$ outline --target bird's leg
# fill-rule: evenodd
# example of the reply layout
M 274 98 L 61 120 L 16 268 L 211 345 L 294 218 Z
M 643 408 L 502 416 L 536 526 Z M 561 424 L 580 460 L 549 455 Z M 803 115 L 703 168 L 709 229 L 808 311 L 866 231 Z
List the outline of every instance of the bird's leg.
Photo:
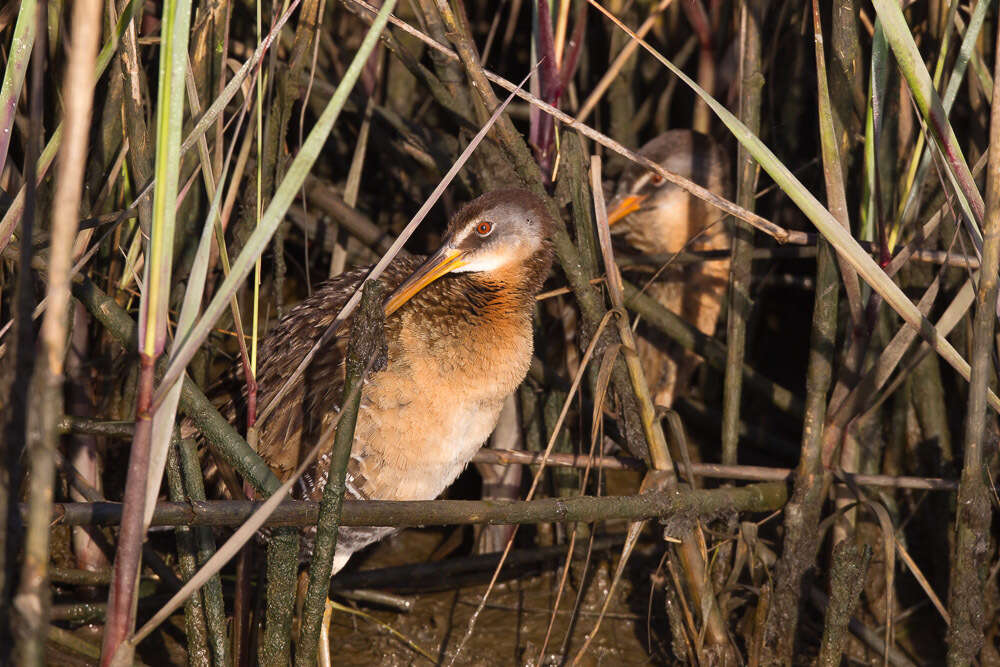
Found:
M 521 466 L 477 463 L 476 466 L 483 479 L 483 499 L 517 499 L 520 493 L 521 473 Z M 489 445 L 492 449 L 503 450 L 520 449 L 521 435 L 516 394 L 511 394 L 505 401 L 496 428 L 490 438 Z M 498 526 L 484 526 L 480 535 L 478 553 L 491 553 L 503 550 L 504 546 L 513 530 L 513 526 L 496 525 Z
M 331 644 L 330 637 L 330 625 L 332 620 L 333 604 L 327 596 L 323 615 L 320 634 L 318 657 L 318 663 L 320 667 L 332 667 L 332 660 L 330 649 Z

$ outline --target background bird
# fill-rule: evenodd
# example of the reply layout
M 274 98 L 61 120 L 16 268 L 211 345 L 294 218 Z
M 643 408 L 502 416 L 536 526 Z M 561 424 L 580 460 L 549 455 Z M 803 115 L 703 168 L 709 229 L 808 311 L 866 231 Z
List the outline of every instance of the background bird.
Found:
M 535 295 L 549 272 L 553 255 L 549 240 L 554 224 L 541 199 L 527 191 L 513 189 L 489 192 L 466 205 L 449 222 L 441 248 L 429 258 L 396 258 L 381 278 L 393 292 L 385 304 L 388 359 L 384 369 L 370 374 L 364 385 L 346 481 L 348 496 L 355 499 L 411 500 L 434 499 L 456 478 L 493 430 L 505 398 L 520 384 L 527 372 L 532 354 L 532 319 Z M 286 479 L 339 413 L 344 378 L 345 340 L 339 339 L 317 353 L 313 361 L 266 421 L 258 426 L 258 450 L 280 479 Z M 263 342 L 257 379 L 260 405 L 266 405 L 368 274 L 369 267 L 352 270 L 328 282 L 287 314 Z M 332 573 L 339 571 L 352 554 L 394 531 L 390 528 L 340 527 Z M 327 481 L 331 452 L 322 452 L 298 484 L 302 498 L 318 500 Z
M 607 211 L 612 231 L 623 235 L 630 246 L 644 254 L 673 254 L 682 251 L 729 250 L 731 237 L 724 215 L 717 209 L 633 162 L 623 171 Z M 730 262 L 728 257 L 686 265 L 668 264 L 646 291 L 662 304 L 709 336 L 714 333 L 727 289 Z M 665 132 L 643 146 L 639 153 L 663 166 L 667 170 L 687 178 L 721 196 L 729 197 L 729 159 L 721 147 L 706 135 L 689 130 L 678 129 Z M 655 403 L 667 407 L 671 406 L 675 398 L 687 392 L 698 359 L 690 352 L 672 348 L 664 338 L 644 331 L 636 343 Z

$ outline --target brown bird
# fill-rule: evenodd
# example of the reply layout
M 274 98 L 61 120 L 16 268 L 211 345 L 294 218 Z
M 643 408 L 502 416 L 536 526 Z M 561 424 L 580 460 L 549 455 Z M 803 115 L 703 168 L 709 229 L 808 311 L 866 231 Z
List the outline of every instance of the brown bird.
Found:
M 607 214 L 614 233 L 622 233 L 630 246 L 645 254 L 673 254 L 681 251 L 724 250 L 730 248 L 731 239 L 724 215 L 717 209 L 637 164 L 630 164 L 620 177 Z M 709 336 L 714 334 L 728 283 L 730 261 L 726 258 L 685 265 L 668 265 L 646 292 Z M 708 136 L 689 130 L 666 131 L 643 146 L 639 153 L 674 173 L 683 176 L 725 198 L 729 192 L 729 162 L 726 153 Z M 669 408 L 676 397 L 685 394 L 698 361 L 691 352 L 664 353 L 664 341 L 652 336 L 640 336 L 637 346 L 655 403 Z
M 435 498 L 456 478 L 494 429 L 503 403 L 525 377 L 533 351 L 532 320 L 535 298 L 553 262 L 549 237 L 555 226 L 541 199 L 528 191 L 512 189 L 489 192 L 466 205 L 449 222 L 441 248 L 429 258 L 397 258 L 381 277 L 392 292 L 385 305 L 388 360 L 384 369 L 370 374 L 364 385 L 347 475 L 347 493 L 353 499 L 418 500 Z M 300 379 L 258 431 L 258 450 L 280 479 L 286 479 L 338 415 L 343 385 L 346 342 L 342 338 L 319 352 Z M 263 342 L 257 379 L 261 404 L 265 406 L 371 270 L 359 267 L 331 280 L 289 312 Z M 339 571 L 355 552 L 393 532 L 391 528 L 340 527 L 332 573 Z M 331 452 L 322 452 L 298 485 L 303 499 L 319 500 L 327 480 Z

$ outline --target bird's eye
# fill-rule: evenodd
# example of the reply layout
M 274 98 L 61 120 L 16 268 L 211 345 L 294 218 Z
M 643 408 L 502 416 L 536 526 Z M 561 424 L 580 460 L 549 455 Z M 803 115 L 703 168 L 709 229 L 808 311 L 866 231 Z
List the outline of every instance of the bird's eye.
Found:
M 477 224 L 475 231 L 479 236 L 484 237 L 488 236 L 493 230 L 493 223 L 489 221 L 482 221 Z
M 652 172 L 650 176 L 650 182 L 655 185 L 659 185 L 663 183 L 664 179 L 662 175 L 656 172 Z

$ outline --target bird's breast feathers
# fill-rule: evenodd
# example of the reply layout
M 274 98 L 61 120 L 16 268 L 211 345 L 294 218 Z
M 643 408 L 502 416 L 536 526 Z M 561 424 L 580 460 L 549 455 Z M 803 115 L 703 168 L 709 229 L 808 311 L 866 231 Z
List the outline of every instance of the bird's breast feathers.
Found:
M 496 424 L 504 399 L 515 390 L 526 375 L 532 354 L 532 343 L 529 322 L 527 331 L 515 336 L 503 336 L 504 346 L 490 348 L 489 354 L 473 348 L 455 349 L 449 363 L 443 364 L 424 355 L 406 353 L 407 364 L 394 364 L 392 350 L 387 368 L 371 377 L 364 389 L 362 407 L 357 424 L 353 452 L 364 468 L 364 495 L 369 498 L 428 499 L 436 497 L 454 480 L 489 436 Z

